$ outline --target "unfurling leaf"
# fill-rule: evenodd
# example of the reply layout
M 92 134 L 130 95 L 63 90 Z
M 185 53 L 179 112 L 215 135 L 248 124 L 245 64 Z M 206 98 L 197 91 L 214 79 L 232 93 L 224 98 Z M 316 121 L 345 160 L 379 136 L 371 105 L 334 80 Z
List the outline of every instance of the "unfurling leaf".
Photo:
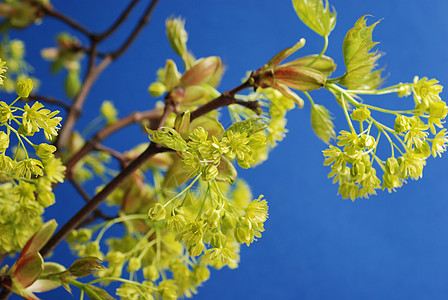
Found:
M 221 157 L 220 163 L 218 166 L 218 175 L 216 176 L 216 180 L 221 181 L 228 182 L 233 184 L 236 178 L 237 174 L 237 172 L 235 168 L 232 163 L 227 158 L 223 156 L 224 157 Z
M 261 118 L 253 118 L 242 121 L 235 123 L 226 130 L 226 132 L 232 131 L 234 133 L 247 133 L 247 136 L 249 136 L 260 131 L 264 130 L 267 126 L 264 122 L 259 122 L 263 119 Z
M 335 134 L 334 127 L 330 113 L 323 105 L 313 104 L 311 108 L 311 121 L 312 127 L 316 135 L 323 141 L 328 144 L 331 138 L 335 138 Z
M 372 34 L 373 30 L 379 21 L 369 26 L 366 25 L 366 16 L 362 16 L 356 23 L 352 29 L 350 29 L 344 39 L 343 46 L 343 52 L 346 69 L 346 73 L 339 82 L 342 85 L 350 89 L 375 89 L 383 82 L 380 76 L 382 69 L 373 71 L 377 65 L 376 63 L 381 55 L 377 51 L 371 52 L 369 51 L 378 43 L 372 41 Z
M 331 75 L 336 68 L 336 64 L 334 63 L 333 59 L 324 55 L 318 57 L 318 55 L 310 55 L 308 56 L 302 57 L 282 65 L 282 66 L 286 67 L 303 66 L 307 66 L 312 63 L 313 64 L 309 67 L 311 68 L 319 71 L 324 75 L 327 77 Z
M 328 0 L 326 0 L 325 5 L 322 0 L 292 0 L 295 11 L 304 24 L 317 33 L 322 36 L 328 36 L 334 28 L 336 23 L 336 12 L 333 8 L 331 13 L 329 6 Z
M 178 151 L 182 151 L 187 149 L 188 147 L 186 142 L 176 130 L 168 127 L 162 127 L 157 130 L 152 130 L 148 129 L 149 138 L 152 142 L 156 143 L 168 148 Z
M 102 261 L 96 257 L 90 256 L 86 256 L 88 257 L 83 257 L 77 260 L 72 264 L 68 270 L 70 274 L 76 277 L 83 277 L 87 276 L 91 274 L 97 270 L 105 268 L 101 265 Z

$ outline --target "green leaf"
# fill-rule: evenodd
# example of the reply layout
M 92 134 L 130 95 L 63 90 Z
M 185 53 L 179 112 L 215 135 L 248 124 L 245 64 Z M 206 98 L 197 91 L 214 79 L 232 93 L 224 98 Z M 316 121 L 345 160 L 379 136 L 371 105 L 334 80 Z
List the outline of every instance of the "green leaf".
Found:
M 336 12 L 333 7 L 333 12 L 330 11 L 329 6 L 328 0 L 325 1 L 325 7 L 322 0 L 292 0 L 294 8 L 297 14 L 304 24 L 317 33 L 322 36 L 328 36 L 334 28 L 336 23 Z
M 324 55 L 318 57 L 318 55 L 311 55 L 303 57 L 302 57 L 282 65 L 284 67 L 290 67 L 303 66 L 303 67 L 307 66 L 311 63 L 313 64 L 308 68 L 311 68 L 319 71 L 327 77 L 329 77 L 333 72 L 336 68 L 336 64 L 334 63 L 333 59 Z
M 375 89 L 382 83 L 381 74 L 382 69 L 374 71 L 374 69 L 377 65 L 376 63 L 381 55 L 376 51 L 370 52 L 374 46 L 378 44 L 378 42 L 372 42 L 372 34 L 373 30 L 379 21 L 369 26 L 366 25 L 366 16 L 362 16 L 356 23 L 353 28 L 349 30 L 344 39 L 343 46 L 343 52 L 346 69 L 346 74 L 340 79 L 339 83 L 344 86 L 350 89 Z
M 162 127 L 157 130 L 146 129 L 149 134 L 149 138 L 151 141 L 168 148 L 178 151 L 185 151 L 188 147 L 186 142 L 176 130 L 172 128 L 166 127 Z
M 84 290 L 86 294 L 90 299 L 95 300 L 116 300 L 111 296 L 104 290 L 98 287 L 94 286 L 89 286 L 84 289 Z
M 264 130 L 267 126 L 264 122 L 259 122 L 264 118 L 252 118 L 244 121 L 242 121 L 235 123 L 226 130 L 226 132 L 231 131 L 234 133 L 240 132 L 238 133 L 247 133 L 247 137 L 257 132 Z
M 334 127 L 330 113 L 323 105 L 313 104 L 311 108 L 311 121 L 312 127 L 316 135 L 323 141 L 328 144 L 331 138 L 335 138 L 335 134 Z

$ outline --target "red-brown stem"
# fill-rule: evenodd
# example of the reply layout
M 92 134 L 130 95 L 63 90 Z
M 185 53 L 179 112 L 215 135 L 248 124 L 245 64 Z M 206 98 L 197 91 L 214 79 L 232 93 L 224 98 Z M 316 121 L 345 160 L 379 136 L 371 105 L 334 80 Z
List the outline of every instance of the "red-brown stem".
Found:
M 126 20 L 132 10 L 135 6 L 140 0 L 133 0 L 128 6 L 122 13 L 118 19 L 111 26 L 111 27 L 104 32 L 100 34 L 96 34 L 94 38 L 95 40 L 99 42 L 103 40 L 112 34 L 115 30 L 119 28 L 122 23 Z
M 94 37 L 91 38 L 92 44 L 92 51 L 90 54 L 89 70 L 88 71 L 80 92 L 76 97 L 72 106 L 66 118 L 63 126 L 59 134 L 57 142 L 58 149 L 62 149 L 62 146 L 67 144 L 69 137 L 73 130 L 75 124 L 80 115 L 84 103 L 93 84 L 104 69 L 111 63 L 124 53 L 130 46 L 147 23 L 149 22 L 151 14 L 159 0 L 152 0 L 148 7 L 145 11 L 140 20 L 127 39 L 119 49 L 105 56 L 105 57 L 98 65 L 94 66 L 93 62 L 96 55 L 96 47 L 97 43 Z
M 54 98 L 46 96 L 34 94 L 30 94 L 29 97 L 24 101 L 37 101 L 52 104 L 59 106 L 67 110 L 71 109 L 70 108 L 70 105 L 66 103 L 61 100 Z

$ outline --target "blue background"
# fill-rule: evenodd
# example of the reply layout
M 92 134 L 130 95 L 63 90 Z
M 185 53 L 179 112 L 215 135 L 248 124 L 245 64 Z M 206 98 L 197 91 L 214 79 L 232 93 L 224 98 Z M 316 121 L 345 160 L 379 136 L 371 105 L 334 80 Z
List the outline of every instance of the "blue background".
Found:
M 446 191 L 447 158 L 429 158 L 422 180 L 409 182 L 395 193 L 381 191 L 370 199 L 344 200 L 337 194 L 337 187 L 327 177 L 329 168 L 322 166 L 325 144 L 316 138 L 310 126 L 310 109 L 308 103 L 303 110 L 296 109 L 288 114 L 289 135 L 272 153 L 268 161 L 252 170 L 240 171 L 239 175 L 249 182 L 255 195 L 264 194 L 269 203 L 270 213 L 262 239 L 248 247 L 242 246 L 240 267 L 235 270 L 225 269 L 213 272 L 210 280 L 200 289 L 196 299 L 444 299 L 448 296 L 448 209 Z M 276 1 L 270 0 L 178 0 L 162 1 L 154 12 L 151 22 L 128 51 L 100 77 L 89 96 L 78 129 L 82 129 L 97 114 L 100 103 L 105 99 L 112 100 L 120 110 L 121 117 L 135 110 L 151 109 L 156 101 L 147 94 L 147 87 L 156 77 L 155 72 L 167 59 L 176 57 L 165 37 L 164 21 L 167 17 L 180 15 L 186 18 L 186 27 L 190 34 L 188 45 L 197 57 L 220 55 L 228 68 L 219 89 L 223 91 L 237 85 L 248 70 L 257 69 L 281 49 L 291 46 L 303 36 L 308 42 L 299 55 L 320 52 L 323 40 L 299 21 L 289 0 Z M 379 63 L 386 68 L 386 85 L 411 81 L 415 75 L 439 79 L 442 84 L 448 82 L 447 66 L 448 62 L 446 17 L 448 4 L 445 0 L 422 1 L 414 0 L 332 0 L 338 13 L 337 24 L 331 36 L 327 54 L 335 59 L 338 64 L 335 76 L 343 75 L 344 70 L 341 50 L 344 36 L 359 17 L 370 13 L 369 23 L 384 18 L 374 31 L 374 40 L 381 42 L 378 49 L 386 54 Z M 47 63 L 39 57 L 39 49 L 53 45 L 55 32 L 71 30 L 54 19 L 45 19 L 42 25 L 11 35 L 27 41 L 27 59 L 36 69 L 35 75 L 44 82 L 39 93 L 62 98 L 62 76 L 50 76 Z M 55 8 L 69 15 L 95 31 L 105 30 L 127 3 L 119 0 L 99 1 L 53 1 Z M 68 185 L 57 188 L 57 203 L 47 210 L 46 218 L 55 217 L 60 225 L 84 204 L 82 198 Z M 123 151 L 148 139 L 135 125 L 130 130 L 119 133 L 107 140 L 105 144 Z M 347 128 L 343 115 L 330 94 L 321 91 L 312 94 L 316 102 L 332 110 L 338 131 Z M 123 29 L 117 32 L 112 41 L 104 44 L 103 51 L 114 49 L 132 28 L 140 14 L 136 11 Z M 372 98 L 374 105 L 394 107 L 413 100 L 393 96 Z M 61 243 L 51 260 L 65 259 L 68 265 L 74 258 L 67 256 L 68 247 Z M 69 295 L 61 289 L 49 294 L 42 294 L 43 299 L 70 299 Z M 142 12 L 147 3 L 143 0 L 136 10 Z M 93 195 L 94 185 L 86 187 Z

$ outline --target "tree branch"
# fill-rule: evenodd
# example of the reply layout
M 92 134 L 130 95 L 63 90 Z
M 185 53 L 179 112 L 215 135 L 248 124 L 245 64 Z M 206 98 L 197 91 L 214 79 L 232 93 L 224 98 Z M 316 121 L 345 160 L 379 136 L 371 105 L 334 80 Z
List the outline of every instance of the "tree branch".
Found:
M 95 38 L 95 40 L 99 42 L 103 40 L 112 34 L 115 30 L 119 28 L 121 24 L 125 21 L 134 7 L 140 0 L 133 0 L 128 6 L 122 13 L 120 17 L 114 22 L 109 29 L 104 32 L 100 34 L 96 34 L 94 38 Z
M 149 22 L 151 13 L 155 7 L 159 0 L 153 0 L 149 5 L 139 22 L 121 48 L 105 57 L 97 66 L 92 66 L 88 71 L 80 92 L 75 99 L 73 104 L 67 116 L 64 124 L 59 134 L 57 143 L 58 149 L 62 149 L 62 146 L 66 144 L 76 122 L 79 116 L 87 96 L 93 84 L 104 69 L 111 63 L 127 50 L 146 24 Z M 96 54 L 96 43 L 93 37 L 91 38 L 92 44 L 91 63 Z
M 146 119 L 155 120 L 160 118 L 161 114 L 160 110 L 156 109 L 143 112 L 135 112 L 120 120 L 115 123 L 108 126 L 96 133 L 94 137 L 87 141 L 81 149 L 74 155 L 70 159 L 66 164 L 66 173 L 69 174 L 78 161 L 93 150 L 106 138 L 113 133 L 129 125 L 134 123 L 138 123 Z
M 152 0 L 139 22 L 134 29 L 131 34 L 128 38 L 119 49 L 112 53 L 111 52 L 111 56 L 115 59 L 122 55 L 129 47 L 133 42 L 144 27 L 150 20 L 150 18 L 151 14 L 159 0 Z
M 70 105 L 58 99 L 40 95 L 34 94 L 30 94 L 27 100 L 32 101 L 38 101 L 56 105 L 68 110 L 70 109 Z
M 33 2 L 38 5 L 39 5 L 41 10 L 47 15 L 59 20 L 76 30 L 84 34 L 89 37 L 93 35 L 90 31 L 76 21 L 73 20 L 67 16 L 57 11 L 51 7 L 40 3 L 41 2 L 35 1 Z
M 62 227 L 52 237 L 42 249 L 40 253 L 44 256 L 48 255 L 54 248 L 58 244 L 62 241 L 71 230 L 75 228 L 87 218 L 114 190 L 132 174 L 142 166 L 149 158 L 158 153 L 166 151 L 166 148 L 159 147 L 155 144 L 151 143 L 148 148 L 113 179 L 96 195 L 83 207 Z

